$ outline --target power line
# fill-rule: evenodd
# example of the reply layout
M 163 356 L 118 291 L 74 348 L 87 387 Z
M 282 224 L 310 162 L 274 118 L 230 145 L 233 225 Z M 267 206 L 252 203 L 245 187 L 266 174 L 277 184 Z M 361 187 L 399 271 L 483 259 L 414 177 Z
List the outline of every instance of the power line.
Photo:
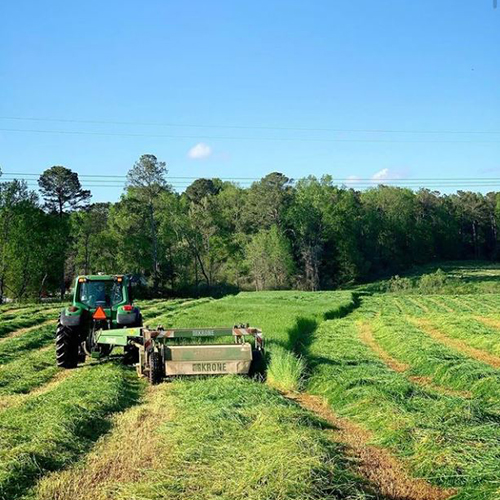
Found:
M 469 177 L 423 178 L 400 178 L 375 179 L 371 178 L 343 178 L 333 179 L 333 184 L 361 189 L 383 185 L 413 188 L 468 188 L 495 187 L 500 186 L 500 177 Z M 81 174 L 80 178 L 84 187 L 93 188 L 119 188 L 124 189 L 127 185 L 125 175 L 115 175 Z M 25 181 L 31 187 L 38 186 L 37 179 L 40 174 L 23 172 L 5 172 L 1 179 L 7 181 L 11 181 L 16 179 Z M 180 189 L 188 187 L 195 180 L 200 177 L 186 176 L 169 176 L 165 179 L 172 187 Z M 232 182 L 241 187 L 250 187 L 251 184 L 260 179 L 249 177 L 218 177 L 223 181 Z M 297 182 L 291 179 L 292 183 Z
M 360 188 L 375 187 L 383 185 L 397 187 L 420 188 L 446 188 L 461 187 L 465 188 L 490 187 L 496 187 L 500 186 L 500 179 L 486 182 L 480 180 L 474 181 L 450 181 L 446 182 L 434 181 L 411 181 L 395 182 L 389 183 L 385 181 L 378 181 L 352 182 L 340 180 L 334 182 L 335 185 L 341 185 L 353 188 Z M 98 181 L 83 182 L 83 187 L 112 188 L 123 188 L 127 187 L 125 183 L 109 183 L 105 184 Z M 184 182 L 177 182 L 168 184 L 175 188 L 185 188 L 192 183 Z M 16 180 L 21 180 L 31 187 L 37 187 L 38 183 L 34 180 L 30 179 L 18 179 Z M 250 187 L 250 183 L 237 183 L 241 187 Z M 6 179 L 4 180 L 11 181 L 16 179 Z
M 500 131 L 495 131 L 435 130 L 428 130 L 380 129 L 347 129 L 324 127 L 301 127 L 279 126 L 253 126 L 236 124 L 232 125 L 197 124 L 183 123 L 161 122 L 122 121 L 112 120 L 89 120 L 57 118 L 27 117 L 0 116 L 1 120 L 42 122 L 72 123 L 83 124 L 143 126 L 190 128 L 225 129 L 264 130 L 297 131 L 326 132 L 351 133 L 390 133 L 413 134 L 485 134 L 499 135 Z
M 233 136 L 209 136 L 201 134 L 197 135 L 146 134 L 138 133 L 95 132 L 91 131 L 46 130 L 42 129 L 22 129 L 0 128 L 1 132 L 29 133 L 92 136 L 115 137 L 161 138 L 178 139 L 189 139 L 198 140 L 202 139 L 219 140 L 267 141 L 301 142 L 330 143 L 395 143 L 418 144 L 426 143 L 429 144 L 500 144 L 499 140 L 404 140 L 382 139 L 344 139 L 322 138 L 310 138 L 300 137 L 296 138 L 288 137 L 255 137 Z
M 472 182 L 481 182 L 500 181 L 500 177 L 442 177 L 438 178 L 434 177 L 397 177 L 381 179 L 367 178 L 357 178 L 343 177 L 341 178 L 333 178 L 333 181 L 338 182 L 358 183 L 363 182 L 379 183 L 384 182 L 420 182 L 424 181 L 437 182 L 457 181 Z M 166 180 L 194 180 L 204 178 L 219 179 L 223 181 L 241 180 L 244 181 L 257 181 L 263 179 L 258 177 L 232 177 L 210 176 L 201 177 L 199 176 L 166 176 Z M 79 178 L 84 178 L 100 180 L 106 178 L 121 179 L 125 180 L 128 176 L 124 175 L 111 175 L 89 174 L 79 174 Z M 4 172 L 2 177 L 29 176 L 39 177 L 42 173 L 14 172 Z M 110 180 L 104 182 L 114 182 Z
M 79 174 L 79 178 L 114 178 L 125 179 L 128 177 L 125 175 L 111 175 L 89 174 Z M 221 180 L 246 180 L 250 181 L 259 180 L 259 178 L 255 177 L 219 177 L 215 176 L 210 178 L 217 178 Z M 38 173 L 31 173 L 9 172 L 4 172 L 4 175 L 14 176 L 18 175 L 23 176 L 34 176 L 38 177 L 42 174 Z M 193 180 L 200 179 L 200 177 L 192 176 L 167 176 L 167 179 L 178 179 Z

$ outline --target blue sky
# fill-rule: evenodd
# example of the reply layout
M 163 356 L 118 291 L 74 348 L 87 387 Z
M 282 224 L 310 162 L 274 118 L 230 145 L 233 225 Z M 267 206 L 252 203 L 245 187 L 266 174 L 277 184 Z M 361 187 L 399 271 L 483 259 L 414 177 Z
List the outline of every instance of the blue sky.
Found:
M 171 177 L 260 177 L 275 170 L 293 177 L 328 174 L 337 179 L 412 178 L 500 177 L 500 9 L 493 9 L 493 0 L 350 0 L 154 1 L 14 1 L 0 2 L 0 165 L 5 172 L 39 173 L 53 165 L 64 165 L 83 175 L 124 175 L 142 153 L 152 153 L 167 162 Z M 91 187 L 96 201 L 117 199 L 121 191 L 119 187 Z

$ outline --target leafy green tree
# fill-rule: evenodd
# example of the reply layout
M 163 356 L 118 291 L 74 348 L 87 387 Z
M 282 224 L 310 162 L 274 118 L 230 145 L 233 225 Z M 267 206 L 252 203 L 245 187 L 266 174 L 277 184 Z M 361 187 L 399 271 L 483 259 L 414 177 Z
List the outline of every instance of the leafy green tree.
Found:
M 63 166 L 53 166 L 43 172 L 38 181 L 40 192 L 45 202 L 45 209 L 50 213 L 57 214 L 59 221 L 57 229 L 57 236 L 59 243 L 58 248 L 54 251 L 53 259 L 59 262 L 60 274 L 60 295 L 63 299 L 67 284 L 65 278 L 65 265 L 69 247 L 70 229 L 66 214 L 76 210 L 86 208 L 91 195 L 90 191 L 83 189 L 78 178 L 78 174 Z
M 63 166 L 53 166 L 43 172 L 38 181 L 39 188 L 42 196 L 45 201 L 45 207 L 50 212 L 56 212 L 61 218 L 64 213 L 79 209 L 86 207 L 91 196 L 90 191 L 83 189 L 78 178 L 78 174 Z
M 285 216 L 286 211 L 291 202 L 293 191 L 292 180 L 279 172 L 274 172 L 267 175 L 259 181 L 252 184 L 249 190 L 246 198 L 245 219 L 245 225 L 250 232 L 256 232 L 261 229 L 268 229 L 273 225 L 279 226 L 280 230 L 284 230 Z
M 51 250 L 54 246 L 54 235 L 52 223 L 52 219 L 39 208 L 36 194 L 28 189 L 25 181 L 13 181 L 0 184 L 0 303 L 7 293 L 13 298 L 36 297 L 41 295 L 45 289 L 51 287 L 56 270 L 51 255 Z
M 94 274 L 100 271 L 105 272 L 112 272 L 115 267 L 115 262 L 114 253 L 115 248 L 114 243 L 108 231 L 108 222 L 110 203 L 97 203 L 91 205 L 87 210 L 75 212 L 71 216 L 71 231 L 73 243 L 72 254 L 72 260 L 73 274 Z
M 256 290 L 284 289 L 290 287 L 294 270 L 294 265 L 290 243 L 285 236 L 281 234 L 276 226 L 272 226 L 269 230 L 262 230 L 253 236 L 251 240 L 246 247 L 246 254 L 247 264 Z
M 495 208 L 488 203 L 486 198 L 482 194 L 470 192 L 459 191 L 455 194 L 450 196 L 455 214 L 459 223 L 459 234 L 463 247 L 463 256 L 466 258 L 473 258 L 477 259 L 483 256 L 484 250 L 486 248 L 488 239 L 493 239 L 490 233 L 491 229 L 491 213 Z
M 127 175 L 127 199 L 137 208 L 139 217 L 142 219 L 142 223 L 147 225 L 149 229 L 148 240 L 150 244 L 151 260 L 151 274 L 153 282 L 153 291 L 156 293 L 159 287 L 161 276 L 158 236 L 157 217 L 157 210 L 159 197 L 162 193 L 171 192 L 171 188 L 167 182 L 166 178 L 167 172 L 166 163 L 158 160 L 154 155 L 146 154 L 141 156 Z M 136 235 L 143 234 L 142 230 Z
M 186 188 L 185 194 L 189 201 L 195 203 L 200 203 L 202 199 L 208 196 L 215 196 L 221 191 L 222 187 L 222 181 L 219 179 L 209 179 L 201 178 L 195 180 L 191 185 Z
M 176 222 L 175 228 L 178 239 L 185 242 L 193 258 L 194 263 L 195 279 L 196 286 L 198 286 L 198 275 L 204 280 L 207 288 L 211 288 L 223 266 L 230 256 L 230 236 L 224 228 L 223 221 L 220 212 L 217 198 L 204 197 L 200 203 L 189 203 L 187 209 Z

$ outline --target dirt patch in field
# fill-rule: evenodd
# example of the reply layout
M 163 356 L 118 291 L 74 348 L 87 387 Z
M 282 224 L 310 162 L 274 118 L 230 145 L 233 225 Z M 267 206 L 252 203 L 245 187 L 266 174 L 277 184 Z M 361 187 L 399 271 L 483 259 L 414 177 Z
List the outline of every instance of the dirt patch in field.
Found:
M 161 459 L 154 433 L 160 423 L 166 421 L 166 414 L 170 419 L 172 415 L 166 412 L 164 400 L 162 396 L 168 386 L 164 384 L 157 387 L 148 387 L 145 400 L 141 405 L 131 408 L 116 418 L 112 432 L 98 442 L 96 446 L 85 462 L 63 471 L 51 474 L 40 481 L 36 489 L 36 499 L 41 500 L 107 500 L 115 495 L 121 484 L 134 482 L 142 478 L 145 470 L 155 469 Z
M 372 439 L 371 433 L 348 420 L 338 416 L 328 408 L 323 399 L 307 394 L 287 394 L 288 397 L 330 424 L 334 428 L 327 431 L 331 440 L 346 446 L 347 452 L 354 460 L 358 472 L 380 491 L 384 495 L 394 500 L 438 500 L 450 498 L 457 490 L 445 489 L 434 486 L 422 479 L 414 478 L 410 476 L 401 462 L 386 450 L 369 444 Z
M 412 319 L 412 321 L 426 333 L 439 342 L 468 356 L 496 368 L 500 368 L 500 358 L 486 352 L 470 346 L 464 341 L 448 337 L 430 323 L 430 321 L 423 319 Z
M 366 323 L 359 323 L 359 335 L 362 341 L 367 345 L 381 358 L 384 363 L 392 369 L 397 372 L 403 372 L 407 371 L 410 367 L 406 364 L 399 361 L 394 358 L 381 347 L 376 341 L 373 336 L 373 333 L 370 326 Z
M 29 327 L 23 328 L 16 330 L 1 338 L 0 339 L 0 344 L 10 339 L 15 338 L 30 332 L 39 328 L 45 326 L 49 324 L 54 324 L 55 326 L 55 320 L 51 319 L 50 319 Z

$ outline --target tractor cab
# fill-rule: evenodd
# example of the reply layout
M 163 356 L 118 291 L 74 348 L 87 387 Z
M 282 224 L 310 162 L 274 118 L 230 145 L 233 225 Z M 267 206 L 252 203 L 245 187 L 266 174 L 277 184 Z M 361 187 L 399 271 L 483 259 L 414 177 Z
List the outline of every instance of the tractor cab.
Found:
M 132 284 L 129 276 L 123 275 L 110 275 L 98 274 L 94 275 L 77 276 L 75 283 L 72 304 L 62 309 L 56 334 L 56 352 L 58 366 L 69 368 L 76 366 L 78 361 L 84 359 L 86 355 L 93 357 L 102 357 L 108 355 L 111 351 L 112 346 L 96 345 L 94 333 L 99 330 L 107 330 L 142 326 L 142 317 L 139 309 L 132 304 Z M 136 352 L 136 348 L 125 350 Z
M 104 309 L 115 310 L 120 306 L 132 303 L 131 290 L 130 282 L 128 278 L 120 275 L 116 276 L 106 275 L 92 275 L 90 276 L 79 276 L 76 281 L 73 304 L 87 310 L 95 310 L 100 307 Z

